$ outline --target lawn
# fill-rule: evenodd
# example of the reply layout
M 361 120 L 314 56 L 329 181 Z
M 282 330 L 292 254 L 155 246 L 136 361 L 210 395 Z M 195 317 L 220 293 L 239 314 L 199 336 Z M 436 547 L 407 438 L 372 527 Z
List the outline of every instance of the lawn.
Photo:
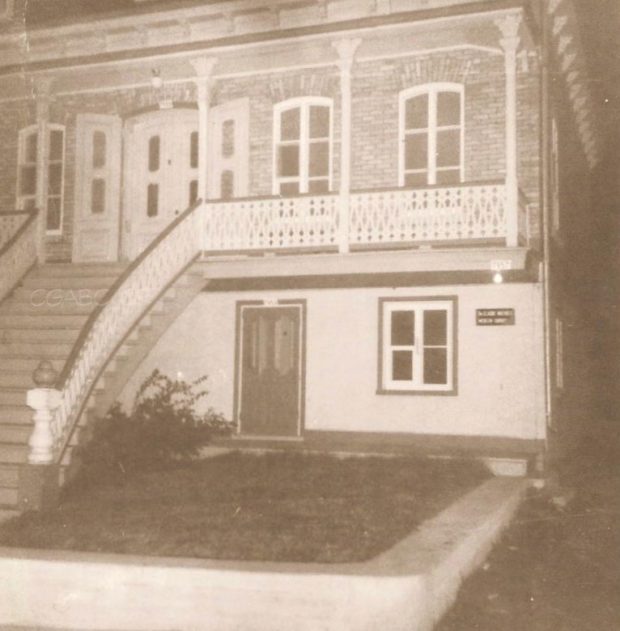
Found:
M 430 518 L 489 476 L 478 463 L 396 457 L 392 458 L 369 457 L 340 459 L 332 456 L 292 453 L 244 454 L 235 452 L 157 472 L 139 474 L 118 485 L 100 485 L 68 493 L 57 510 L 46 514 L 28 513 L 0 525 L 0 545 L 7 546 L 233 560 L 289 561 L 334 563 L 366 560 L 391 547 L 423 521 Z

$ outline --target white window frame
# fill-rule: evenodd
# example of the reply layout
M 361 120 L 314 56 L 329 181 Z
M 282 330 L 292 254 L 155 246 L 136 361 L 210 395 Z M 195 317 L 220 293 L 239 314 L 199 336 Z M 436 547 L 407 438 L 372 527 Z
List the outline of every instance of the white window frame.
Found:
M 299 194 L 307 194 L 309 187 L 309 165 L 310 145 L 312 140 L 324 142 L 324 138 L 320 139 L 309 139 L 310 106 L 325 106 L 329 108 L 329 127 L 328 148 L 329 152 L 328 175 L 328 191 L 332 191 L 333 179 L 333 99 L 326 97 L 309 96 L 292 98 L 274 105 L 272 162 L 273 182 L 272 191 L 274 196 L 280 194 L 280 184 L 299 182 Z M 293 145 L 298 141 L 281 141 L 281 116 L 284 111 L 300 108 L 299 169 L 299 177 L 279 177 L 278 172 L 278 146 L 288 144 Z
M 456 371 L 457 359 L 457 298 L 453 296 L 434 296 L 432 297 L 382 298 L 379 302 L 380 337 L 379 344 L 379 374 L 378 393 L 429 394 L 457 394 L 457 375 Z M 447 314 L 447 327 L 446 346 L 425 346 L 423 327 L 423 313 L 430 310 L 445 310 Z M 440 348 L 447 349 L 447 371 L 445 384 L 427 384 L 423 382 L 424 359 L 425 348 Z M 399 346 L 391 344 L 391 314 L 395 311 L 414 311 L 414 344 L 409 346 Z M 413 378 L 409 381 L 392 379 L 393 356 L 392 351 L 405 350 L 413 352 Z
M 40 154 L 41 150 L 40 140 L 38 136 L 38 125 L 31 125 L 20 130 L 18 134 L 18 163 L 16 197 L 16 205 L 18 209 L 24 209 L 29 200 L 34 201 L 33 206 L 37 207 L 40 178 L 45 174 L 45 183 L 46 187 L 44 204 L 45 208 L 41 209 L 47 214 L 48 202 L 51 196 L 49 186 L 49 173 L 50 159 L 49 152 L 51 144 L 50 139 L 52 131 L 61 131 L 63 135 L 62 142 L 62 152 L 60 161 L 61 167 L 61 179 L 60 194 L 53 197 L 59 197 L 60 202 L 59 225 L 58 229 L 46 229 L 46 234 L 54 236 L 62 234 L 64 212 L 65 190 L 66 146 L 66 126 L 58 124 L 50 123 L 46 127 L 47 138 L 45 145 L 45 153 L 43 157 L 43 164 L 41 164 Z M 27 165 L 35 166 L 36 178 L 36 189 L 34 195 L 21 195 L 21 175 L 22 167 Z M 34 163 L 25 163 L 27 137 L 37 134 L 37 155 Z
M 428 125 L 426 129 L 428 133 L 427 160 L 427 185 L 432 186 L 437 184 L 437 167 L 436 163 L 437 149 L 437 131 L 460 129 L 460 182 L 464 181 L 465 157 L 465 97 L 463 84 L 447 82 L 440 82 L 411 87 L 399 93 L 399 186 L 405 186 L 405 139 L 406 135 L 405 122 L 406 102 L 411 98 L 427 94 L 429 99 L 428 118 Z M 460 122 L 458 127 L 454 125 L 437 127 L 437 95 L 443 92 L 450 92 L 459 94 L 460 100 Z

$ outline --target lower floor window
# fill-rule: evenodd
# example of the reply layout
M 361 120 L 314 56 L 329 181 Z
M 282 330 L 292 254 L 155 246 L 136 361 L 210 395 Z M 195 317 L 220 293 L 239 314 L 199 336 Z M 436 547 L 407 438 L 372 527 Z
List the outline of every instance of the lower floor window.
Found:
M 456 298 L 443 298 L 380 299 L 380 369 L 379 390 L 384 391 L 428 391 L 451 392 L 455 390 L 455 347 L 454 338 L 455 332 Z

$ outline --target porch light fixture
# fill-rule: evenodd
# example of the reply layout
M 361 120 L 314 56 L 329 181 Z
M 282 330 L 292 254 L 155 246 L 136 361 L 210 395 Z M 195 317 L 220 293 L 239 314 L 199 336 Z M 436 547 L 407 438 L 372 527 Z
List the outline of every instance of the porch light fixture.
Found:
M 163 81 L 160 74 L 160 70 L 158 69 L 152 69 L 151 72 L 151 85 L 154 89 L 158 89 L 162 87 L 163 83 Z
M 493 278 L 493 282 L 496 284 L 502 284 L 503 282 L 503 276 L 501 272 L 498 271 L 494 273 Z

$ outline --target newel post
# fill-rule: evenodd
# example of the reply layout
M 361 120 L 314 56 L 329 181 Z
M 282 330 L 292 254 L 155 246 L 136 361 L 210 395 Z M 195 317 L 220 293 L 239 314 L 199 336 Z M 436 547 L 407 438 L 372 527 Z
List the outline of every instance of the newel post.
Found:
M 504 55 L 506 86 L 506 200 L 507 204 L 506 215 L 506 245 L 511 247 L 518 246 L 518 204 L 519 200 L 518 193 L 517 112 L 517 51 L 520 43 L 519 32 L 522 17 L 516 13 L 497 20 L 496 24 L 500 30 L 502 35 L 500 43 L 504 51 Z
M 34 465 L 42 465 L 51 464 L 54 460 L 54 438 L 52 427 L 55 411 L 60 406 L 62 393 L 53 387 L 58 375 L 49 361 L 42 361 L 33 374 L 33 381 L 37 387 L 27 392 L 27 405 L 35 411 L 33 417 L 34 429 L 29 441 L 30 451 L 28 462 Z
M 339 57 L 341 100 L 341 115 L 340 180 L 339 245 L 339 252 L 344 253 L 349 252 L 350 202 L 351 156 L 351 143 L 352 91 L 351 87 L 352 79 L 352 68 L 355 54 L 361 42 L 361 39 L 345 39 L 333 42 L 334 47 L 338 53 Z

